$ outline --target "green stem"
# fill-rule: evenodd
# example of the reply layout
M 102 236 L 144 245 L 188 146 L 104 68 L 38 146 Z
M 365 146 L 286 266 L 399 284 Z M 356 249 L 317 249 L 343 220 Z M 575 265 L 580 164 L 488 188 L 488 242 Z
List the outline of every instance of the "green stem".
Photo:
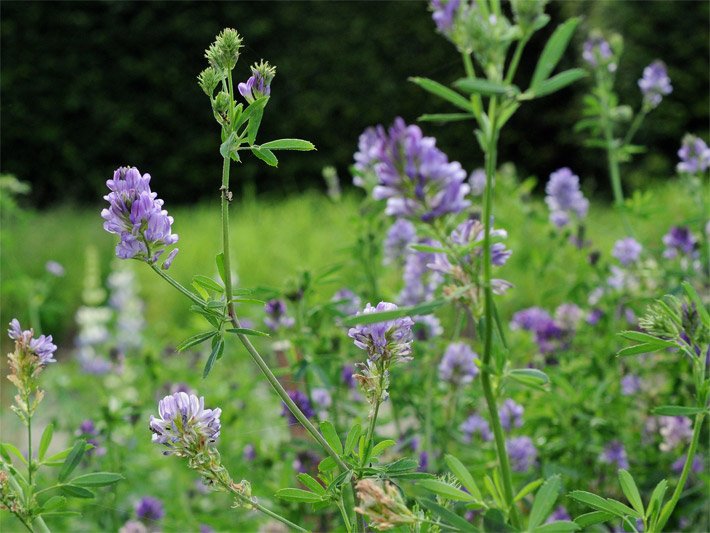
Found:
M 636 115 L 624 139 L 623 145 L 627 145 L 630 143 L 640 127 L 643 121 L 648 113 L 643 107 Z
M 531 33 L 528 32 L 518 41 L 506 75 L 505 81 L 506 85 L 512 83 L 514 76 L 516 72 L 524 49 L 527 43 L 531 36 Z
M 28 497 L 31 497 L 33 488 L 33 475 L 32 452 L 32 415 L 28 413 L 27 417 L 28 439 L 28 476 L 29 492 Z M 29 406 L 29 394 L 26 400 L 26 405 Z
M 352 533 L 352 526 L 350 525 L 350 521 L 342 499 L 342 494 L 340 499 L 338 499 L 336 503 L 341 513 L 346 529 L 347 533 Z
M 188 298 L 201 307 L 204 307 L 205 303 L 204 301 L 186 288 L 169 275 L 163 270 L 154 264 L 150 264 L 151 268 L 157 273 L 171 285 Z
M 511 515 L 511 521 L 514 527 L 520 527 L 520 521 L 514 499 L 511 470 L 502 427 L 500 422 L 496 397 L 492 387 L 490 367 L 492 348 L 494 317 L 494 309 L 492 285 L 491 238 L 490 239 L 492 221 L 494 177 L 496 169 L 498 132 L 495 113 L 496 109 L 496 99 L 492 97 L 489 115 L 491 126 L 491 132 L 485 156 L 486 170 L 486 185 L 484 205 L 484 254 L 483 258 L 484 290 L 485 337 L 483 358 L 481 372 L 481 382 L 492 425 L 503 482 L 504 495 Z
M 363 463 L 359 466 L 364 467 L 366 462 L 369 461 L 371 451 L 373 447 L 373 443 L 372 440 L 374 436 L 374 430 L 379 411 L 379 408 L 381 403 L 380 398 L 377 398 L 372 416 L 370 418 L 366 439 L 367 450 L 363 457 Z M 380 385 L 378 389 L 381 390 L 382 383 L 384 370 L 380 371 Z
M 659 531 L 663 531 L 666 524 L 673 512 L 680 498 L 692 466 L 694 457 L 697 449 L 705 413 L 698 413 L 695 418 L 695 422 L 692 439 L 688 451 L 683 469 L 677 485 L 671 498 L 664 506 L 659 519 L 656 529 Z
M 43 533 L 51 533 L 50 529 L 48 527 L 41 516 L 37 516 L 39 517 L 35 518 L 34 523 L 37 527 L 37 530 Z
M 252 507 L 264 514 L 279 521 L 293 529 L 298 531 L 307 533 L 307 530 L 290 521 L 284 517 L 259 504 L 254 498 L 249 498 L 241 493 L 224 480 L 220 480 L 222 485 L 238 499 L 242 503 L 248 507 Z

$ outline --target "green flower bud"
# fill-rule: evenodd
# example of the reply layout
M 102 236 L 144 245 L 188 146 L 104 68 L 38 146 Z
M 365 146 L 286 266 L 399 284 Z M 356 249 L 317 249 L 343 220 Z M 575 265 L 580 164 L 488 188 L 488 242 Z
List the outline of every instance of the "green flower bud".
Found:
M 219 84 L 224 79 L 218 71 L 211 67 L 209 67 L 202 71 L 198 76 L 198 84 L 207 96 L 211 97 Z
M 544 19 L 544 8 L 549 0 L 511 0 L 511 5 L 515 21 L 521 29 L 525 33 L 531 29 L 543 24 Z
M 228 111 L 230 107 L 231 102 L 231 98 L 229 94 L 224 91 L 220 91 L 217 95 L 214 101 L 214 108 L 216 112 L 220 115 L 225 115 Z
M 218 70 L 226 71 L 234 69 L 239 57 L 239 51 L 242 46 L 242 39 L 236 30 L 229 28 L 225 28 L 221 33 L 217 35 L 215 42 L 206 50 L 205 55 L 212 67 Z

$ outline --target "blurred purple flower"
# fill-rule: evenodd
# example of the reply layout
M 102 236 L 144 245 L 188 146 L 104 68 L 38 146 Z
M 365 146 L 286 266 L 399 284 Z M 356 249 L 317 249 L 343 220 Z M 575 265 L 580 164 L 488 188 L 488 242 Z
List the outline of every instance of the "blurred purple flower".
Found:
M 681 148 L 677 151 L 680 161 L 677 166 L 677 171 L 692 174 L 701 173 L 706 171 L 710 166 L 710 149 L 702 139 L 696 136 L 687 133 L 683 138 Z
M 609 43 L 604 38 L 597 36 L 593 36 L 586 40 L 583 46 L 583 58 L 591 67 L 595 68 L 598 66 L 606 66 L 610 72 L 614 72 L 616 69 L 616 64 L 612 62 L 613 56 L 613 52 Z
M 335 302 L 337 310 L 346 316 L 355 315 L 360 308 L 361 302 L 360 298 L 354 292 L 347 288 L 343 288 L 336 292 L 330 301 Z
M 589 203 L 580 190 L 579 179 L 569 168 L 565 167 L 552 173 L 545 189 L 547 195 L 545 200 L 550 210 L 550 220 L 558 227 L 562 227 L 568 224 L 570 214 L 575 214 L 579 219 L 583 219 L 586 215 L 589 207 Z
M 596 325 L 601 319 L 604 315 L 604 313 L 600 308 L 591 309 L 587 315 L 586 322 L 590 325 Z
M 555 311 L 555 322 L 558 327 L 568 332 L 572 332 L 576 330 L 579 323 L 582 319 L 582 310 L 576 304 L 570 303 L 564 303 L 557 307 Z
M 524 409 L 522 405 L 518 404 L 511 399 L 506 399 L 505 401 L 499 409 L 499 416 L 502 427 L 508 432 L 515 428 L 521 427 L 523 422 L 522 418 L 524 413 Z
M 485 191 L 487 180 L 485 171 L 481 168 L 476 168 L 478 169 L 473 170 L 468 179 L 468 182 L 473 196 L 478 196 L 482 195 Z
M 266 315 L 264 322 L 272 331 L 276 331 L 280 328 L 291 328 L 295 323 L 295 319 L 287 315 L 287 309 L 286 304 L 283 300 L 277 299 L 272 299 L 267 301 L 264 308 Z
M 561 506 L 556 507 L 545 523 L 551 523 L 557 521 L 570 521 L 571 517 L 564 506 L 560 505 Z
M 438 368 L 439 378 L 443 381 L 457 387 L 471 382 L 479 372 L 474 360 L 478 358 L 477 354 L 465 342 L 455 342 L 449 344 L 442 358 Z
M 140 520 L 153 521 L 161 520 L 166 515 L 162 501 L 156 498 L 149 496 L 145 496 L 138 501 L 135 506 L 135 511 L 136 515 Z
M 45 265 L 45 270 L 49 273 L 56 277 L 63 277 L 65 274 L 65 269 L 61 264 L 56 261 L 50 260 Z
M 310 401 L 307 395 L 299 390 L 295 389 L 288 391 L 288 394 L 291 399 L 307 418 L 311 418 L 315 417 L 315 413 L 313 409 Z M 298 424 L 298 421 L 285 403 L 282 403 L 282 411 L 281 415 L 287 417 L 290 424 Z
M 88 456 L 94 455 L 98 457 L 102 456 L 106 454 L 106 448 L 101 446 L 97 437 L 99 436 L 99 432 L 96 427 L 92 419 L 85 419 L 80 425 L 76 432 L 76 436 L 85 437 L 87 443 L 93 445 L 92 449 L 86 452 Z
M 643 248 L 641 244 L 632 237 L 628 237 L 616 241 L 613 248 L 612 254 L 623 266 L 628 266 L 636 262 L 639 258 Z
M 430 5 L 432 12 L 432 17 L 436 25 L 437 31 L 448 36 L 452 30 L 456 13 L 460 4 L 460 0 L 431 0 Z
M 493 441 L 493 434 L 488 423 L 484 418 L 477 414 L 472 414 L 459 426 L 459 430 L 463 433 L 465 442 L 471 442 L 472 436 L 477 433 L 479 434 L 483 441 Z
M 256 450 L 253 444 L 249 443 L 244 446 L 242 453 L 242 456 L 244 460 L 249 462 L 253 461 L 256 457 Z
M 294 470 L 299 473 L 305 473 L 314 469 L 315 469 L 322 459 L 315 453 L 309 450 L 297 452 L 296 457 L 292 464 Z
M 599 461 L 606 464 L 615 464 L 618 469 L 629 469 L 629 464 L 626 451 L 622 443 L 616 439 L 608 443 L 599 457 Z
M 680 416 L 661 416 L 659 419 L 659 433 L 664 439 L 660 446 L 660 450 L 666 452 L 670 451 L 676 448 L 684 442 L 690 442 L 692 435 L 692 426 L 691 421 L 688 417 Z
M 341 378 L 343 382 L 347 388 L 351 389 L 355 387 L 355 378 L 353 377 L 355 373 L 355 368 L 351 365 L 344 365 L 341 372 Z
M 513 471 L 518 472 L 527 472 L 536 462 L 538 452 L 531 439 L 526 436 L 507 439 L 506 444 L 508 453 Z
M 694 455 L 690 470 L 694 473 L 700 473 L 704 471 L 704 463 L 702 457 L 698 455 Z M 675 474 L 680 475 L 682 471 L 685 464 L 687 458 L 687 454 L 680 457 L 672 464 L 671 468 Z
M 621 383 L 621 389 L 622 395 L 629 396 L 634 395 L 641 390 L 642 380 L 636 375 L 632 374 L 628 374 L 622 378 Z
M 416 230 L 413 224 L 409 221 L 399 217 L 390 227 L 387 232 L 384 243 L 384 264 L 394 264 L 403 260 L 408 254 L 408 245 L 416 240 Z
M 692 233 L 687 227 L 679 226 L 671 227 L 667 234 L 663 238 L 663 242 L 666 247 L 663 253 L 663 257 L 670 259 L 676 258 L 679 254 L 694 258 L 697 254 L 698 241 Z
M 368 354 L 368 359 L 374 362 L 382 359 L 386 361 L 401 362 L 410 360 L 412 351 L 411 346 L 413 338 L 412 332 L 413 320 L 408 317 L 401 317 L 391 320 L 387 320 L 371 324 L 361 324 L 350 329 L 348 333 L 358 348 L 365 350 Z M 398 309 L 394 303 L 381 302 L 374 308 L 368 303 L 360 315 L 386 311 L 392 311 Z
M 638 85 L 644 97 L 644 104 L 647 109 L 652 109 L 656 107 L 661 103 L 663 96 L 670 94 L 673 89 L 667 71 L 665 64 L 661 60 L 656 60 L 646 67 L 644 69 L 642 78 L 638 80 Z

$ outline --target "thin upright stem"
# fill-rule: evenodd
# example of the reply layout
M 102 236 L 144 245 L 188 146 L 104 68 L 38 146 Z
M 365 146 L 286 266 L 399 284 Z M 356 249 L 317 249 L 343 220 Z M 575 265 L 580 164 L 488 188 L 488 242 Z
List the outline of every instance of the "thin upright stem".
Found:
M 372 440 L 374 436 L 374 431 L 381 403 L 379 396 L 376 400 L 373 412 L 369 422 L 366 438 L 366 442 L 367 450 L 363 457 L 364 457 L 363 463 L 359 466 L 365 467 L 365 462 L 369 460 L 370 453 L 373 447 L 373 443 Z M 383 378 L 385 370 L 381 368 L 380 370 L 380 374 L 378 390 L 382 390 Z
M 186 288 L 176 280 L 169 275 L 163 270 L 154 264 L 150 264 L 151 268 L 176 289 L 195 303 L 200 306 L 204 306 L 205 304 L 204 300 L 203 300 L 193 293 Z
M 50 529 L 48 527 L 41 516 L 39 516 L 34 520 L 34 524 L 36 527 L 37 531 L 38 531 L 42 533 L 51 533 Z
M 514 76 L 516 72 L 524 49 L 526 45 L 532 34 L 528 32 L 517 42 L 513 57 L 512 57 L 505 80 L 505 83 L 508 84 L 512 83 Z
M 643 122 L 648 112 L 645 108 L 642 108 L 636 115 L 624 139 L 623 145 L 628 145 L 633 139 L 638 130 Z
M 32 450 L 32 415 L 28 413 L 27 418 L 28 440 L 28 478 L 29 490 L 30 492 L 29 497 L 31 497 L 31 493 L 33 488 L 33 473 Z M 29 406 L 29 395 L 26 400 L 26 405 Z
M 705 414 L 701 412 L 696 415 L 695 420 L 693 433 L 690 445 L 686 457 L 685 463 L 677 485 L 670 500 L 663 507 L 657 526 L 657 531 L 663 531 L 666 524 L 673 512 L 680 498 L 692 466 L 697 449 Z
M 516 527 L 520 527 L 520 521 L 513 494 L 512 475 L 503 432 L 498 413 L 497 399 L 492 387 L 490 367 L 492 352 L 494 313 L 493 292 L 491 282 L 492 278 L 491 243 L 491 231 L 493 208 L 493 194 L 497 157 L 498 128 L 496 124 L 496 99 L 492 97 L 489 115 L 491 126 L 491 133 L 487 143 L 485 158 L 486 168 L 486 185 L 484 205 L 484 254 L 483 258 L 484 310 L 485 317 L 484 328 L 485 337 L 484 342 L 483 364 L 481 370 L 481 382 L 492 425 L 502 477 L 504 494 L 510 512 L 512 524 Z

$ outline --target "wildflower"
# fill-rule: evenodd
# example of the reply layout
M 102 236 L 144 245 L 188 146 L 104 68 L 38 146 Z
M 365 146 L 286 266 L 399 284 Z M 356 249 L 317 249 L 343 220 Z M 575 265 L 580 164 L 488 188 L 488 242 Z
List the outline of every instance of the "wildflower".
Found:
M 561 505 L 555 508 L 555 509 L 545 523 L 550 523 L 558 521 L 570 521 L 571 517 L 564 506 Z
M 673 259 L 681 255 L 685 255 L 689 257 L 694 257 L 697 255 L 698 241 L 692 233 L 687 227 L 680 226 L 672 227 L 667 234 L 663 237 L 663 242 L 666 247 L 662 256 L 668 259 Z
M 325 388 L 314 388 L 311 392 L 311 396 L 313 403 L 319 412 L 319 416 L 323 419 L 327 418 L 327 413 L 332 404 L 332 398 L 330 392 Z
M 592 68 L 596 68 L 600 66 L 606 66 L 609 72 L 615 72 L 617 67 L 614 61 L 614 54 L 610 45 L 602 36 L 593 36 L 586 40 L 583 46 L 583 58 Z
M 575 330 L 566 328 L 570 326 L 570 323 L 560 324 L 551 317 L 547 311 L 537 307 L 533 307 L 514 313 L 511 323 L 511 329 L 521 329 L 533 332 L 535 335 L 535 341 L 539 349 L 542 354 L 548 354 L 565 347 Z M 572 318 L 577 317 L 576 320 L 581 319 L 581 311 L 568 316 L 564 313 L 569 313 L 572 308 L 565 308 L 560 314 L 561 318 L 568 322 Z
M 388 390 L 389 386 L 389 365 L 381 359 L 377 363 L 369 359 L 364 363 L 359 364 L 359 373 L 352 376 L 357 380 L 365 394 L 367 400 L 371 407 L 369 417 L 373 416 L 375 409 L 378 404 L 387 400 L 389 396 Z
M 634 263 L 638 260 L 643 248 L 641 244 L 631 237 L 627 237 L 616 241 L 613 248 L 612 255 L 624 266 L 628 266 Z
M 23 330 L 17 319 L 12 319 L 9 325 L 8 334 L 10 338 L 15 341 L 14 351 L 8 354 L 8 358 L 10 371 L 7 378 L 17 387 L 20 394 L 16 398 L 16 406 L 11 407 L 22 418 L 31 416 L 44 395 L 38 386 L 37 375 L 50 363 L 57 361 L 52 357 L 57 348 L 52 342 L 52 336 L 42 335 L 35 339 L 33 329 Z M 31 395 L 34 395 L 34 400 L 30 401 Z
M 442 335 L 443 331 L 440 320 L 435 315 L 419 315 L 413 318 L 415 325 L 414 334 L 416 339 L 423 341 Z
M 637 376 L 633 374 L 628 374 L 622 378 L 621 383 L 621 389 L 622 395 L 629 396 L 635 394 L 641 390 L 642 380 Z
M 244 446 L 242 453 L 242 456 L 244 460 L 249 462 L 253 461 L 256 457 L 256 450 L 253 444 L 249 443 Z
M 438 368 L 439 376 L 441 380 L 449 383 L 455 387 L 465 384 L 470 383 L 479 372 L 474 360 L 478 358 L 477 354 L 465 343 L 461 342 L 449 343 L 440 363 Z
M 102 456 L 106 454 L 106 448 L 101 447 L 98 439 L 99 433 L 92 419 L 87 419 L 82 422 L 76 432 L 77 436 L 83 436 L 86 440 L 87 443 L 93 445 L 93 448 L 87 452 L 87 455 L 91 455 Z
M 592 325 L 592 326 L 598 324 L 598 323 L 604 315 L 603 311 L 599 308 L 595 308 L 590 310 L 587 316 L 586 320 L 587 324 Z
M 579 179 L 569 168 L 565 167 L 552 173 L 545 189 L 547 195 L 545 200 L 550 210 L 550 220 L 558 227 L 563 227 L 569 223 L 571 214 L 576 215 L 578 219 L 583 219 L 587 214 L 589 203 L 580 190 Z
M 337 310 L 341 312 L 343 315 L 348 316 L 355 315 L 359 309 L 361 304 L 360 298 L 353 292 L 347 288 L 343 288 L 335 293 L 331 301 L 335 303 Z
M 535 331 L 539 329 L 552 319 L 548 312 L 539 307 L 530 307 L 517 312 L 513 316 L 511 323 L 511 329 L 521 329 L 529 331 Z
M 704 471 L 704 464 L 703 459 L 699 455 L 695 455 L 692 462 L 691 467 L 691 471 L 696 474 Z M 687 459 L 687 454 L 680 457 L 672 464 L 671 468 L 675 474 L 680 475 Z
M 110 291 L 109 303 L 115 314 L 115 340 L 119 349 L 124 350 L 139 349 L 143 341 L 141 333 L 145 325 L 143 314 L 144 305 L 138 294 L 138 283 L 135 274 L 130 265 L 123 263 L 117 263 L 107 280 Z
M 472 196 L 478 196 L 482 195 L 485 191 L 487 180 L 486 174 L 483 168 L 480 168 L 473 170 L 469 177 L 468 181 Z
M 427 252 L 413 251 L 406 256 L 406 258 L 403 270 L 403 276 L 404 284 L 398 299 L 401 305 L 414 305 L 431 300 L 437 287 L 441 282 L 442 278 L 440 273 L 428 268 L 429 264 L 434 261 L 436 254 Z M 435 241 L 425 240 L 420 243 L 432 246 L 439 245 Z
M 354 155 L 356 175 L 353 180 L 353 184 L 360 187 L 365 187 L 367 183 L 364 176 L 374 173 L 375 166 L 379 160 L 380 147 L 386 134 L 383 126 L 379 125 L 378 127 L 367 127 L 359 137 L 358 142 L 358 150 Z
M 372 527 L 379 530 L 385 530 L 402 525 L 409 525 L 417 523 L 417 517 L 406 506 L 397 488 L 387 481 L 382 484 L 371 478 L 366 478 L 358 481 L 356 487 L 359 504 L 354 510 L 367 517 Z
M 344 365 L 341 372 L 341 378 L 343 382 L 347 388 L 353 388 L 355 384 L 355 380 L 353 376 L 354 376 L 355 370 L 352 365 Z
M 401 317 L 395 319 L 369 324 L 357 325 L 349 330 L 348 335 L 354 339 L 355 345 L 359 348 L 367 351 L 369 360 L 374 361 L 382 360 L 386 363 L 393 362 L 404 362 L 411 359 L 412 327 L 414 323 L 410 317 Z M 397 306 L 393 303 L 381 302 L 374 308 L 368 303 L 363 311 L 358 315 L 397 310 Z
M 688 417 L 680 416 L 661 416 L 659 420 L 659 433 L 664 439 L 660 446 L 660 450 L 666 452 L 670 451 L 676 448 L 684 442 L 690 442 L 692 435 L 691 421 Z
M 402 118 L 397 118 L 386 134 L 380 129 L 375 149 L 377 154 L 373 169 L 378 179 L 378 185 L 373 188 L 373 197 L 378 200 L 387 199 L 386 215 L 415 218 L 430 222 L 437 217 L 450 213 L 458 213 L 471 204 L 464 198 L 469 191 L 469 186 L 464 183 L 466 173 L 458 162 L 449 162 L 447 156 L 436 147 L 436 140 L 431 137 L 424 137 L 420 128 L 415 125 L 406 125 Z
M 502 406 L 499 409 L 499 415 L 502 427 L 507 431 L 511 431 L 514 427 L 517 428 L 521 427 L 523 422 L 522 417 L 524 413 L 524 409 L 522 405 L 518 404 L 511 399 L 506 399 Z
M 316 469 L 322 458 L 310 450 L 304 450 L 297 453 L 292 465 L 294 470 L 299 473 L 304 473 Z
M 576 304 L 570 303 L 564 303 L 557 307 L 554 317 L 556 326 L 567 332 L 574 332 L 582 318 L 582 311 Z
M 239 92 L 249 104 L 260 98 L 271 94 L 271 89 L 270 85 L 276 73 L 276 68 L 272 66 L 267 62 L 262 59 L 260 63 L 255 63 L 251 68 L 251 75 L 245 83 L 239 83 L 237 87 Z
M 280 328 L 291 328 L 295 323 L 295 319 L 287 315 L 287 309 L 286 304 L 283 300 L 277 299 L 271 299 L 265 304 L 264 309 L 267 315 L 264 321 L 265 323 L 271 330 L 276 331 Z
M 242 38 L 237 31 L 231 28 L 224 28 L 217 36 L 215 40 L 205 52 L 205 56 L 208 60 L 212 68 L 219 72 L 233 69 L 238 61 L 240 50 L 242 46 Z
M 431 0 L 430 6 L 432 10 L 432 17 L 436 25 L 437 31 L 445 35 L 450 33 L 453 27 L 456 13 L 460 5 L 460 0 Z
M 710 166 L 710 149 L 702 139 L 696 136 L 687 133 L 683 138 L 681 148 L 677 151 L 680 161 L 677 166 L 677 171 L 691 174 L 702 173 L 706 171 Z
M 119 533 L 149 533 L 148 529 L 142 522 L 135 520 L 129 520 L 119 529 Z
M 63 277 L 65 274 L 65 270 L 63 266 L 59 263 L 55 261 L 48 261 L 45 265 L 45 270 L 49 273 L 56 277 Z
M 509 455 L 512 469 L 516 472 L 527 472 L 536 462 L 538 452 L 531 439 L 525 436 L 506 439 L 507 450 Z
M 219 436 L 221 428 L 220 419 L 221 409 L 204 409 L 204 398 L 182 392 L 177 392 L 162 399 L 158 404 L 159 419 L 151 415 L 150 422 L 150 428 L 153 433 L 152 441 L 167 447 L 166 455 L 173 453 L 179 456 L 188 457 L 208 444 L 213 444 Z
M 142 520 L 157 521 L 161 519 L 166 515 L 162 501 L 153 497 L 147 496 L 140 499 L 135 506 L 135 512 L 138 519 Z
M 291 399 L 307 418 L 312 418 L 316 416 L 308 396 L 304 393 L 296 389 L 288 391 L 288 394 Z M 297 424 L 298 421 L 285 403 L 282 403 L 282 415 L 288 418 L 290 424 Z
M 648 109 L 653 109 L 661 103 L 663 96 L 671 93 L 673 89 L 667 71 L 665 64 L 661 60 L 656 60 L 646 67 L 644 69 L 642 78 L 638 80 L 638 85 L 644 97 L 644 107 Z
M 390 227 L 387 232 L 384 243 L 384 264 L 395 264 L 402 260 L 407 254 L 408 250 L 407 248 L 409 244 L 415 241 L 416 237 L 416 231 L 414 225 L 409 221 L 399 217 Z
M 615 464 L 618 469 L 629 469 L 629 464 L 626 451 L 622 443 L 617 440 L 612 440 L 603 450 L 599 457 L 599 461 L 606 464 Z
M 472 436 L 477 433 L 478 433 L 483 441 L 493 441 L 493 434 L 487 421 L 481 416 L 477 414 L 472 414 L 459 426 L 459 430 L 464 434 L 464 442 L 471 442 Z
M 141 175 L 137 168 L 121 167 L 114 172 L 114 177 L 106 182 L 111 192 L 103 198 L 109 202 L 109 208 L 102 210 L 101 215 L 104 220 L 104 229 L 121 237 L 115 253 L 121 259 L 135 258 L 153 264 L 164 252 L 166 247 L 178 242 L 178 235 L 170 233 L 173 219 L 162 207 L 164 202 L 157 198 L 157 193 L 151 191 L 149 183 L 151 178 L 149 174 Z

